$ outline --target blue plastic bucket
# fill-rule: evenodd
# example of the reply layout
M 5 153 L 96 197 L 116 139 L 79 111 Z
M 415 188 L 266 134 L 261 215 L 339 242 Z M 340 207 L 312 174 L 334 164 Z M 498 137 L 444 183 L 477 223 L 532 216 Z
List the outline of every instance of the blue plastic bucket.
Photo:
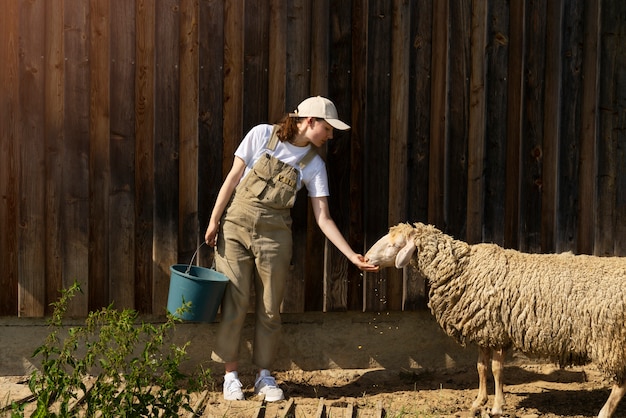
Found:
M 184 264 L 177 264 L 170 267 L 171 273 L 167 307 L 168 312 L 186 321 L 199 322 L 214 322 L 217 313 L 227 284 L 229 280 L 226 276 L 212 269 L 196 266 L 192 266 Z M 191 302 L 191 306 L 190 310 L 177 314 L 177 309 L 187 302 Z

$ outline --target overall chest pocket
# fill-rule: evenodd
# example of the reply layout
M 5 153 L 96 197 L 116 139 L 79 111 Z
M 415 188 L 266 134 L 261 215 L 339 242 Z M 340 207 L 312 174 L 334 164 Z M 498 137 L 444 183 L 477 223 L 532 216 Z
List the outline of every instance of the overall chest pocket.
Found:
M 267 154 L 266 154 L 258 160 L 249 174 L 250 178 L 246 187 L 250 193 L 258 199 L 262 203 L 272 208 L 280 209 L 293 207 L 295 202 L 298 171 L 293 167 Z

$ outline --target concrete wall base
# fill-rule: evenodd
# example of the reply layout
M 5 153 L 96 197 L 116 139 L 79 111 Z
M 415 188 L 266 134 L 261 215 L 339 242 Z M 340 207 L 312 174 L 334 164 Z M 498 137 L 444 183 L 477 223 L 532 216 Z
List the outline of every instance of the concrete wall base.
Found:
M 276 360 L 275 370 L 302 370 L 382 368 L 396 370 L 442 369 L 460 367 L 475 367 L 477 352 L 475 347 L 462 347 L 445 335 L 428 311 L 417 312 L 375 313 L 347 312 L 283 314 L 283 341 Z M 35 349 L 43 343 L 50 330 L 45 319 L 13 318 L 0 318 L 0 376 L 17 376 L 29 374 L 38 367 L 38 358 L 32 358 Z M 210 358 L 218 324 L 183 323 L 177 326 L 174 338 L 176 343 L 190 342 L 188 349 L 189 359 L 182 366 L 183 371 L 190 372 L 201 365 L 219 375 L 223 372 L 223 365 L 213 362 Z M 252 373 L 256 367 L 250 363 L 254 330 L 254 317 L 249 315 L 243 331 L 240 365 L 240 373 Z M 83 324 L 80 320 L 65 321 L 67 326 Z M 156 318 L 140 318 L 143 322 L 163 320 Z

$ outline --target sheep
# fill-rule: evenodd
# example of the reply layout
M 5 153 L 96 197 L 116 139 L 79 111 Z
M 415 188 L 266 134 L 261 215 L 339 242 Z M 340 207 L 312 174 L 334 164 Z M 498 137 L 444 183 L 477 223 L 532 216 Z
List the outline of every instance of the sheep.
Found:
M 404 268 L 410 262 L 429 280 L 429 308 L 443 330 L 461 344 L 474 343 L 479 349 L 477 368 L 479 377 L 478 394 L 471 407 L 473 413 L 488 402 L 487 381 L 488 362 L 491 358 L 496 394 L 490 414 L 500 417 L 504 403 L 503 384 L 503 366 L 506 350 L 514 348 L 527 355 L 551 359 L 562 366 L 594 363 L 612 383 L 612 391 L 597 417 L 608 418 L 612 416 L 626 389 L 626 258 L 564 254 L 529 254 L 487 243 L 471 245 L 443 233 L 431 225 L 416 223 L 392 226 L 389 231 L 368 250 L 365 256 L 370 263 L 384 267 Z

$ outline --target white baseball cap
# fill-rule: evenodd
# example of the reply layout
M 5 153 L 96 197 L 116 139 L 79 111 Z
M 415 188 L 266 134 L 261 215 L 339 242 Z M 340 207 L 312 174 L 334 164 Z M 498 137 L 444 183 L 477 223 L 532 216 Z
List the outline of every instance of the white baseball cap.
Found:
M 293 113 L 290 113 L 289 116 L 294 117 L 312 117 L 324 119 L 334 128 L 340 130 L 346 130 L 350 129 L 350 126 L 338 119 L 338 115 L 337 110 L 333 102 L 326 98 L 319 96 L 310 97 L 301 102 Z

